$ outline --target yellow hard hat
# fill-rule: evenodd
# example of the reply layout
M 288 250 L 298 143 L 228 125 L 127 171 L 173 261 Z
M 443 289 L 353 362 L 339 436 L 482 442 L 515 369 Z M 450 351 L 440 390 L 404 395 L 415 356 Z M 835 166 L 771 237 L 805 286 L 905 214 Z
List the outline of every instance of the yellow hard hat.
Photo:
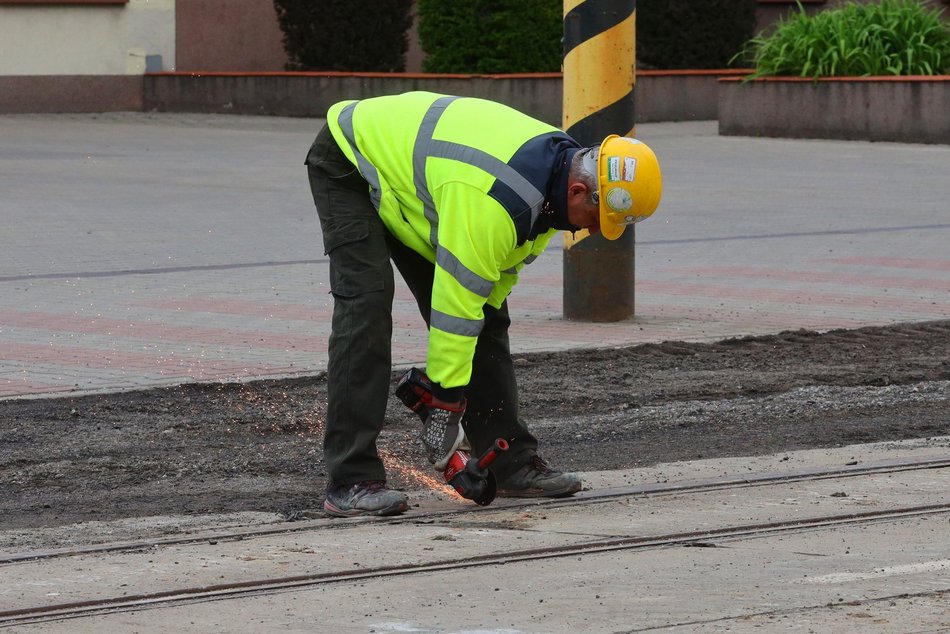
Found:
M 647 145 L 633 138 L 610 135 L 600 145 L 597 167 L 600 220 L 600 231 L 606 239 L 613 240 L 619 238 L 627 226 L 645 219 L 654 213 L 660 201 L 662 189 L 662 177 L 657 157 Z

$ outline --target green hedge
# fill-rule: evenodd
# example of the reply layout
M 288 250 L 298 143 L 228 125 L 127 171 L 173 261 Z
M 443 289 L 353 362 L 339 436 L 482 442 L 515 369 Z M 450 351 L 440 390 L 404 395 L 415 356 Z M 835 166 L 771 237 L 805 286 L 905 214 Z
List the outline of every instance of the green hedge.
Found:
M 405 70 L 405 55 L 408 48 L 407 32 L 411 24 L 411 0 L 273 0 L 283 35 L 283 44 L 290 60 L 286 67 L 290 70 L 372 71 L 387 72 Z
M 428 72 L 469 73 L 555 72 L 561 70 L 563 23 L 563 0 L 419 0 L 419 37 L 426 56 L 423 69 Z M 641 67 L 665 69 L 692 68 L 724 68 L 754 33 L 756 0 L 650 0 L 637 4 L 637 62 Z
M 460 73 L 486 73 L 557 72 L 561 69 L 562 0 L 418 0 L 418 31 L 421 45 L 426 54 L 423 69 L 427 72 Z
M 733 59 L 755 32 L 757 0 L 648 0 L 637 4 L 637 62 L 642 67 L 664 69 L 708 69 L 725 68 L 735 63 L 742 65 L 742 58 Z
M 425 72 L 480 73 L 555 72 L 562 68 L 563 0 L 418 0 L 418 31 L 421 45 L 426 54 L 424 68 Z M 383 71 L 404 71 L 408 29 L 411 25 L 412 0 L 273 0 L 289 61 L 288 70 Z M 756 0 L 651 0 L 637 4 L 637 63 L 643 68 L 726 68 L 754 33 Z

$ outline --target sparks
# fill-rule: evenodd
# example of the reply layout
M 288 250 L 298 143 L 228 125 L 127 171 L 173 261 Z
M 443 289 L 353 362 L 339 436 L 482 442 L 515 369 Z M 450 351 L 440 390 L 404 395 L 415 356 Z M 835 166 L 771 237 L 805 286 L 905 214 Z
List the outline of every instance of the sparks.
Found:
M 424 471 L 412 465 L 406 463 L 389 451 L 380 449 L 379 452 L 387 471 L 398 473 L 406 482 L 419 487 L 451 495 L 459 500 L 463 499 L 453 488 L 433 474 Z

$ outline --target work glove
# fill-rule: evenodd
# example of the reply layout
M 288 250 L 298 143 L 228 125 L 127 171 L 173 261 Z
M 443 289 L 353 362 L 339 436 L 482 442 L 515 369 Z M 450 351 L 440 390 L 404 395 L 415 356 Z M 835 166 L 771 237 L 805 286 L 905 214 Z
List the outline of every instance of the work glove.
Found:
M 418 369 L 412 368 L 400 381 L 396 389 L 396 395 L 419 416 L 423 423 L 420 437 L 426 452 L 428 461 L 439 471 L 444 470 L 450 458 L 466 439 L 461 423 L 467 404 L 466 399 L 459 395 L 456 400 L 445 396 L 437 396 L 437 393 L 450 394 L 459 390 L 445 390 L 434 384 Z
M 427 458 L 436 470 L 443 471 L 449 460 L 465 439 L 464 431 L 461 425 L 461 420 L 466 408 L 466 402 L 464 398 L 460 402 L 446 403 L 437 399 L 427 404 L 428 413 L 421 432 L 421 439 L 427 454 Z

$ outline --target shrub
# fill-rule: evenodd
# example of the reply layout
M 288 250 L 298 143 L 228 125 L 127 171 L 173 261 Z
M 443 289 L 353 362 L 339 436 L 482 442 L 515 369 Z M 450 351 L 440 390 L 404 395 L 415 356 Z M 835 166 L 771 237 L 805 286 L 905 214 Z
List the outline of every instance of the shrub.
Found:
M 470 73 L 556 72 L 561 69 L 562 46 L 562 0 L 418 0 L 418 29 L 421 47 L 425 52 L 424 68 L 425 72 Z
M 817 78 L 823 76 L 923 75 L 939 74 L 950 70 L 950 25 L 942 21 L 938 10 L 928 9 L 915 0 L 883 0 L 875 4 L 850 3 L 842 7 L 808 16 L 799 2 L 799 11 L 780 21 L 773 34 L 751 39 L 746 48 L 751 54 L 756 70 L 752 77 L 787 75 Z
M 664 69 L 693 69 L 724 68 L 741 59 L 735 56 L 755 33 L 756 0 L 650 0 L 637 3 L 637 61 L 641 66 Z
M 282 0 L 274 0 L 279 25 L 284 35 L 283 44 L 290 60 L 286 66 L 288 70 L 377 71 L 383 72 L 402 71 L 405 67 L 405 55 L 408 48 L 407 32 L 411 24 L 411 0 Z
M 426 56 L 423 69 L 429 72 L 490 73 L 533 72 L 553 72 L 561 69 L 563 22 L 563 0 L 419 0 L 419 37 Z M 680 68 L 723 68 L 754 34 L 756 0 L 651 0 L 637 5 L 637 61 L 642 66 L 667 69 Z

